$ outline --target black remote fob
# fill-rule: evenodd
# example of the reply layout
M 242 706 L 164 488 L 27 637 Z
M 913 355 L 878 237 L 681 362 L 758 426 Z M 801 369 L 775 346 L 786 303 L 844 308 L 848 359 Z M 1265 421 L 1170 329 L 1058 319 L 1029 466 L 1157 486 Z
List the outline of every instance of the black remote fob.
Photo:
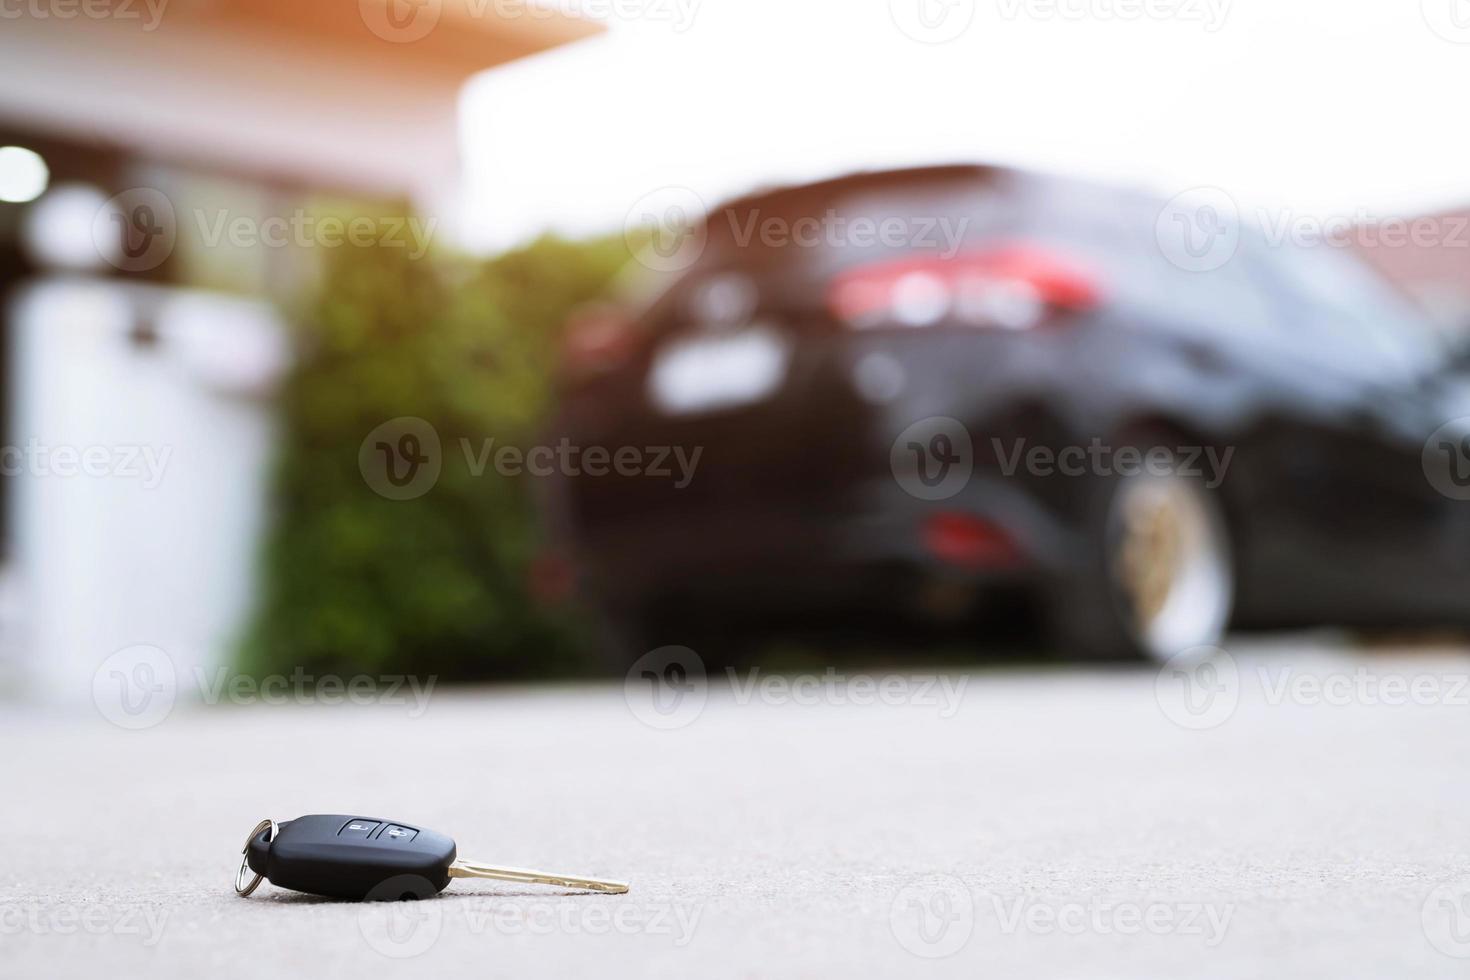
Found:
M 309 815 L 280 823 L 273 839 L 268 828 L 253 836 L 247 845 L 248 868 L 279 887 L 331 898 L 386 900 L 431 897 L 444 889 L 450 881 L 450 867 L 457 857 L 455 840 L 435 831 L 382 818 L 345 815 Z
M 278 824 L 269 819 L 261 821 L 247 837 L 242 862 L 235 880 L 235 891 L 247 898 L 265 878 L 279 887 L 337 899 L 383 901 L 432 897 L 446 887 L 452 878 L 476 878 L 611 894 L 627 893 L 629 885 L 622 881 L 496 865 L 457 858 L 456 843 L 448 836 L 425 828 L 383 818 L 342 815 L 309 815 Z

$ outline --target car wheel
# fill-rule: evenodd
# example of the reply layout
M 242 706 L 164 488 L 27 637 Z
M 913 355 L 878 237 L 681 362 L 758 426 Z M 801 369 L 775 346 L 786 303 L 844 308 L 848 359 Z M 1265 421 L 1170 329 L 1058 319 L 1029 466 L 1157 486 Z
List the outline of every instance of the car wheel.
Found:
M 1146 658 L 1162 661 L 1192 647 L 1219 643 L 1229 623 L 1235 595 L 1233 548 L 1228 518 L 1219 496 L 1200 481 L 1171 470 L 1168 474 L 1148 473 L 1114 477 L 1097 484 L 1089 502 L 1084 533 L 1084 559 L 1074 575 L 1067 576 L 1051 607 L 1065 655 L 1097 659 Z

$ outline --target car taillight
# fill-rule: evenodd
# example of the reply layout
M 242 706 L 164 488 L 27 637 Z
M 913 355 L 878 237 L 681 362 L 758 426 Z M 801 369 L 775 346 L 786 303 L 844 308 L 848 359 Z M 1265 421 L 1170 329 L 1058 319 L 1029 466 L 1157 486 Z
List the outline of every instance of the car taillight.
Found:
M 960 253 L 948 258 L 917 256 L 860 266 L 836 277 L 828 292 L 828 307 L 838 320 L 858 328 L 890 325 L 921 327 L 944 323 L 1008 329 L 1025 329 L 1039 325 L 1054 311 L 1080 311 L 1094 308 L 1103 298 L 1097 277 L 1078 262 L 1051 249 L 1022 243 Z
M 575 311 L 565 326 L 562 356 L 562 368 L 570 378 L 579 379 L 610 371 L 625 363 L 637 348 L 637 332 L 633 321 L 619 308 L 606 305 L 594 305 Z
M 973 515 L 958 512 L 944 511 L 932 515 L 924 522 L 922 530 L 925 548 L 935 557 L 950 564 L 972 568 L 1013 565 L 1020 557 L 1020 552 L 1012 538 L 996 525 Z

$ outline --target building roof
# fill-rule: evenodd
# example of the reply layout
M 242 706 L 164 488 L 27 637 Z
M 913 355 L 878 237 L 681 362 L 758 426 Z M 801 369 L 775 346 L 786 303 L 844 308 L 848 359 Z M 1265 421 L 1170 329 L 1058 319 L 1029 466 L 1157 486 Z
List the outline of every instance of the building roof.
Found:
M 170 0 L 165 17 L 181 25 L 191 23 L 213 29 L 305 41 L 331 54 L 381 61 L 388 72 L 404 72 L 461 82 L 474 72 L 599 33 L 602 29 L 595 21 L 571 16 L 521 0 L 247 0 Z
M 36 15 L 31 7 L 0 30 L 0 63 L 6 64 L 6 84 L 0 87 L 0 127 L 124 147 L 145 159 L 179 160 L 381 193 L 424 195 L 450 180 L 457 168 L 457 99 L 462 83 L 475 72 L 599 33 L 599 24 L 512 0 L 139 0 L 109 7 L 109 17 Z
M 1445 324 L 1460 329 L 1470 329 L 1470 209 L 1461 209 L 1402 219 L 1396 219 L 1358 228 L 1353 239 L 1358 253 L 1371 265 Z

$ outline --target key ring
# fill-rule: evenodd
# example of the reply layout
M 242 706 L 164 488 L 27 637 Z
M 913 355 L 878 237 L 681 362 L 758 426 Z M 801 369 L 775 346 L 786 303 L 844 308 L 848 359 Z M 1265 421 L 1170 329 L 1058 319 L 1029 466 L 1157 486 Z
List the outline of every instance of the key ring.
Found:
M 273 819 L 267 818 L 260 821 L 248 835 L 242 848 L 242 860 L 234 884 L 235 891 L 242 897 L 248 897 L 258 886 L 263 879 L 263 875 L 256 873 L 253 880 L 247 885 L 242 884 L 250 869 L 248 863 L 248 849 L 252 840 L 264 830 L 269 830 L 268 843 L 272 842 L 278 834 L 278 826 Z

